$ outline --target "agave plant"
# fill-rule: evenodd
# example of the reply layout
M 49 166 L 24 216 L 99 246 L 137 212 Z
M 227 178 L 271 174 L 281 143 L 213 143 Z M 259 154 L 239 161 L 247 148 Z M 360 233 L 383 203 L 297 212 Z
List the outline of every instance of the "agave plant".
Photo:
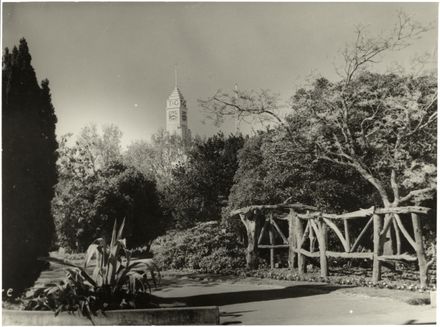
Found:
M 133 291 L 141 289 L 145 291 L 147 288 L 151 291 L 151 286 L 147 275 L 148 271 L 155 286 L 157 282 L 155 272 L 159 272 L 158 268 L 151 259 L 131 261 L 131 253 L 126 247 L 125 239 L 121 239 L 125 221 L 125 219 L 117 232 L 116 221 L 114 226 L 111 241 L 108 246 L 104 237 L 96 240 L 89 246 L 85 256 L 84 267 L 85 270 L 95 257 L 96 264 L 91 277 L 98 287 L 104 287 L 109 288 L 112 294 L 121 288 L 129 289 Z M 160 279 L 160 272 L 158 276 Z
M 104 238 L 97 239 L 88 247 L 82 267 L 58 258 L 49 257 L 40 259 L 66 266 L 66 279 L 58 284 L 50 284 L 35 290 L 25 308 L 33 310 L 53 310 L 57 314 L 62 311 L 74 312 L 78 311 L 89 318 L 99 310 L 129 308 L 153 307 L 151 295 L 151 282 L 155 287 L 160 280 L 160 271 L 152 259 L 140 260 L 132 260 L 131 253 L 126 247 L 125 239 L 121 239 L 125 223 L 125 219 L 118 229 L 116 220 L 109 245 Z

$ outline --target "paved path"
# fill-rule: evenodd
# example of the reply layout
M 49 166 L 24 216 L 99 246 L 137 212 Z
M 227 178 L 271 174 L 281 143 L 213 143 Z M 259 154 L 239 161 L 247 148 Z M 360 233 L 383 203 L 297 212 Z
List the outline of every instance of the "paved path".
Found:
M 295 324 L 431 324 L 436 322 L 435 309 L 427 305 L 416 306 L 407 304 L 401 301 L 385 297 L 374 297 L 357 294 L 352 294 L 341 288 L 317 283 L 280 282 L 279 285 L 258 281 L 246 280 L 208 279 L 196 280 L 190 279 L 186 276 L 181 276 L 167 283 L 166 279 L 163 287 L 153 293 L 163 298 L 170 305 L 189 305 L 194 306 L 219 305 L 221 314 L 221 324 L 272 325 Z

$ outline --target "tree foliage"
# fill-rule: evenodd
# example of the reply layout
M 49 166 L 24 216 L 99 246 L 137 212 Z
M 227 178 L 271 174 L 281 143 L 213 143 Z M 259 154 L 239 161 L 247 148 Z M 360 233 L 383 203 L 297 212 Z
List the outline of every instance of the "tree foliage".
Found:
M 384 53 L 400 50 L 407 47 L 431 27 L 413 22 L 405 13 L 399 13 L 397 23 L 392 31 L 378 36 L 370 36 L 364 28 L 357 28 L 355 38 L 343 51 L 344 67 L 339 71 L 341 79 L 337 82 L 331 82 L 323 78 L 317 79 L 311 88 L 299 89 L 292 98 L 291 112 L 286 120 L 282 119 L 278 110 L 280 106 L 275 96 L 269 92 L 240 91 L 236 90 L 231 94 L 220 92 L 207 100 L 200 103 L 219 120 L 228 115 L 236 115 L 236 117 L 261 116 L 277 120 L 294 146 L 296 156 L 306 155 L 312 150 L 316 159 L 329 161 L 338 165 L 356 171 L 362 178 L 373 186 L 381 198 L 383 206 L 395 206 L 410 201 L 419 201 L 432 195 L 436 173 L 435 162 L 437 86 L 432 76 L 415 77 L 392 74 L 374 74 L 367 71 Z
M 21 290 L 32 285 L 44 265 L 36 260 L 39 256 L 47 255 L 53 235 L 54 226 L 50 208 L 50 203 L 54 193 L 53 188 L 57 181 L 56 164 L 57 157 L 56 150 L 58 145 L 55 136 L 55 125 L 57 120 L 51 100 L 51 96 L 48 81 L 44 79 L 39 87 L 35 72 L 31 64 L 31 57 L 26 40 L 21 38 L 19 47 L 13 47 L 12 54 L 6 47 L 3 58 L 2 81 L 3 89 L 2 107 L 3 151 L 2 159 L 3 170 L 3 288 L 12 288 Z
M 103 233 L 109 235 L 114 219 L 121 221 L 126 218 L 126 230 L 127 246 L 132 247 L 148 245 L 160 231 L 162 220 L 162 216 L 157 189 L 154 181 L 149 180 L 141 173 L 133 167 L 128 167 L 117 161 L 111 161 L 107 158 L 115 158 L 115 152 L 107 151 L 102 151 L 99 156 L 90 155 L 96 153 L 90 149 L 90 144 L 100 144 L 93 136 L 88 142 L 84 142 L 83 132 L 74 146 L 68 146 L 66 138 L 61 144 L 59 165 L 60 177 L 52 207 L 55 216 L 59 244 L 73 251 L 83 251 L 87 245 Z M 97 166 L 97 161 L 105 164 Z
M 307 174 L 301 177 L 301 165 L 308 162 L 310 154 L 313 159 L 309 161 L 309 172 L 319 176 L 312 164 L 318 163 L 321 167 L 331 167 L 322 177 L 327 183 L 321 195 L 332 194 L 341 195 L 342 201 L 346 196 L 347 189 L 344 182 L 340 185 L 331 181 L 333 173 L 338 172 L 337 180 L 342 181 L 350 174 L 358 182 L 360 177 L 364 182 L 353 184 L 353 192 L 366 183 L 374 190 L 375 196 L 371 198 L 369 192 L 360 194 L 365 196 L 364 202 L 386 207 L 392 207 L 425 201 L 434 196 L 436 187 L 436 153 L 437 91 L 436 78 L 430 75 L 418 76 L 393 73 L 380 74 L 370 72 L 372 65 L 381 59 L 383 54 L 406 48 L 431 28 L 414 22 L 405 13 L 399 13 L 397 23 L 392 31 L 376 36 L 370 36 L 365 28 L 357 28 L 354 42 L 347 45 L 342 53 L 345 64 L 339 72 L 339 81 L 331 81 L 319 77 L 312 86 L 299 89 L 291 99 L 290 112 L 284 121 L 278 111 L 280 106 L 275 97 L 267 92 L 240 92 L 236 90 L 231 94 L 219 92 L 201 104 L 217 117 L 223 117 L 234 114 L 237 118 L 247 116 L 274 118 L 278 121 L 294 151 L 274 151 L 272 157 L 281 159 L 273 164 L 285 161 L 280 153 L 284 153 L 296 164 L 289 168 L 289 175 L 307 181 Z M 252 198 L 252 189 L 260 190 L 255 195 L 258 202 L 266 194 L 275 195 L 278 189 L 268 189 L 266 180 L 270 170 L 256 168 L 254 177 L 245 178 L 252 172 L 239 169 L 236 187 L 231 194 L 232 205 L 249 201 L 245 197 Z M 392 239 L 392 231 L 401 222 L 399 214 L 386 215 L 384 223 L 387 239 Z M 315 194 L 311 186 L 315 184 L 310 181 L 304 189 L 311 195 Z M 385 254 L 396 250 L 390 248 L 394 241 L 386 243 Z M 332 200 L 333 208 L 338 208 L 338 198 Z M 270 197 L 264 201 L 273 202 L 275 197 Z M 293 192 L 296 197 L 299 193 L 300 187 Z M 326 183 L 318 182 L 317 186 L 323 187 Z M 243 185 L 248 192 L 239 190 Z M 286 190 L 288 185 L 279 184 Z M 260 178 L 256 183 L 252 178 Z M 395 244 L 400 248 L 398 239 Z
M 140 171 L 146 176 L 155 179 L 159 190 L 163 192 L 171 182 L 173 169 L 178 165 L 186 161 L 186 153 L 191 146 L 188 142 L 175 135 L 171 135 L 163 129 L 161 129 L 152 136 L 151 142 L 141 141 L 137 141 L 132 143 L 125 152 L 123 158 L 123 162 L 129 166 L 133 166 Z
M 353 168 L 376 189 L 382 200 L 382 204 L 386 206 L 404 204 L 408 201 L 418 201 L 435 188 L 436 168 L 436 147 L 437 89 L 436 80 L 431 76 L 414 77 L 389 74 L 380 74 L 364 73 L 353 79 L 348 86 L 344 81 L 333 83 L 323 79 L 318 79 L 310 90 L 299 90 L 293 98 L 294 117 L 303 121 L 303 131 L 315 145 L 317 158 L 336 163 L 342 166 Z
M 99 133 L 96 124 L 91 124 L 82 128 L 76 142 L 77 147 L 83 151 L 83 155 L 89 161 L 90 167 L 93 171 L 95 171 L 108 165 L 112 162 L 121 160 L 121 141 L 122 133 L 118 127 L 114 125 L 107 125 L 102 127 L 102 133 Z
M 229 200 L 229 208 L 234 209 L 253 204 L 260 204 L 288 202 L 300 202 L 316 206 L 328 212 L 332 211 L 353 210 L 371 205 L 373 197 L 371 187 L 359 177 L 353 169 L 344 169 L 332 163 L 314 161 L 313 148 L 310 144 L 307 152 L 304 148 L 300 149 L 288 139 L 283 128 L 277 128 L 267 132 L 263 133 L 249 139 L 239 153 L 239 166 L 234 178 L 234 184 L 231 189 Z M 291 128 L 298 131 L 298 138 L 300 138 L 300 130 Z
M 184 227 L 193 226 L 196 222 L 213 220 L 221 219 L 222 208 L 226 206 L 230 189 L 233 183 L 233 177 L 238 166 L 237 154 L 239 149 L 243 146 L 244 140 L 242 135 L 237 136 L 231 135 L 227 137 L 220 133 L 203 140 L 196 140 L 193 146 L 187 151 L 187 160 L 174 168 L 171 182 L 165 196 L 165 201 L 168 208 L 170 208 L 174 218 L 174 225 L 179 228 Z

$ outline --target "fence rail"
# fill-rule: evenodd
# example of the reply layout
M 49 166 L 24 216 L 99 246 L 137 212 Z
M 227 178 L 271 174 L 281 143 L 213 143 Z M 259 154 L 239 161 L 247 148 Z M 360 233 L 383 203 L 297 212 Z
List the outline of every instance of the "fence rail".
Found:
M 230 216 L 238 216 L 246 227 L 248 239 L 247 258 L 247 264 L 249 268 L 254 268 L 258 249 L 270 249 L 270 267 L 274 267 L 274 253 L 276 249 L 289 248 L 289 265 L 293 268 L 296 262 L 299 274 L 305 274 L 305 257 L 319 258 L 320 262 L 321 277 L 328 277 L 328 258 L 356 258 L 373 260 L 373 282 L 377 283 L 381 277 L 381 266 L 384 261 L 418 261 L 420 282 L 422 288 L 427 286 L 427 272 L 433 261 L 427 262 L 424 250 L 421 223 L 421 218 L 429 212 L 429 208 L 418 206 L 414 206 L 361 209 L 353 212 L 341 214 L 330 214 L 319 211 L 314 207 L 298 203 L 294 204 L 283 204 L 272 205 L 255 205 L 232 211 Z M 361 252 L 357 251 L 367 235 L 373 236 L 373 243 L 370 252 Z M 344 251 L 337 251 L 329 249 L 328 240 L 329 233 L 333 233 Z M 358 235 L 354 235 L 351 229 L 353 220 L 369 218 L 365 223 Z M 384 253 L 385 242 L 392 236 L 395 240 L 395 253 Z M 414 251 L 414 254 L 402 253 L 402 239 L 405 239 Z M 412 235 L 406 228 L 402 221 L 403 217 L 411 216 Z M 288 236 L 285 235 L 276 220 L 288 222 Z M 266 233 L 270 244 L 262 244 Z M 281 240 L 283 244 L 276 244 L 276 238 Z M 282 216 L 278 214 L 288 211 L 286 215 Z M 394 232 L 391 236 L 392 228 Z

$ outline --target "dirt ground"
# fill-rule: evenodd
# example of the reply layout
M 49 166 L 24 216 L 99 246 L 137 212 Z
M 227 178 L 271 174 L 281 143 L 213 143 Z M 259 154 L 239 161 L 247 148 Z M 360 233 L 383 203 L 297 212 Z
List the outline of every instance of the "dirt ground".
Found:
M 165 273 L 163 277 L 162 286 L 152 294 L 160 297 L 165 306 L 186 305 L 197 306 L 219 305 L 222 325 L 238 324 L 252 325 L 335 324 L 435 324 L 436 320 L 436 310 L 429 305 L 411 305 L 404 302 L 409 295 L 403 291 L 401 300 L 396 292 L 401 291 L 377 290 L 372 291 L 368 289 L 334 286 L 318 283 L 281 281 L 251 278 L 231 278 L 192 274 L 178 273 Z

